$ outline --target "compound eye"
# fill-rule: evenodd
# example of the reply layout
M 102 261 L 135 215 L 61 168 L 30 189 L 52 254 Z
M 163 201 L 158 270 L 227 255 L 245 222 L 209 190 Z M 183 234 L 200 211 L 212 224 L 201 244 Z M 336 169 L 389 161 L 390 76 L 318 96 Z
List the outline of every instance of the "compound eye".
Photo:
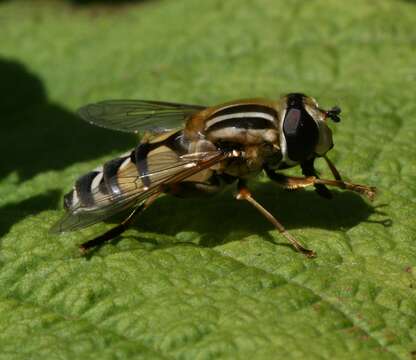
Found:
M 317 124 L 305 109 L 301 108 L 290 108 L 286 113 L 283 124 L 283 132 L 286 140 L 288 156 L 291 160 L 300 162 L 305 160 L 312 155 L 319 139 L 319 130 Z
M 286 136 L 296 136 L 299 126 L 300 128 L 301 116 L 301 110 L 297 109 L 290 109 L 287 113 L 285 118 L 284 121 L 284 131 Z

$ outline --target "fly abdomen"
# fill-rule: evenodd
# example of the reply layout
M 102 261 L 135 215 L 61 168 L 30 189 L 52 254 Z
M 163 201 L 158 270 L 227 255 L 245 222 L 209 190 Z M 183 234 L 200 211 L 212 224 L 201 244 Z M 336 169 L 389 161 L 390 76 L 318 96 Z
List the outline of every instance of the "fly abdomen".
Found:
M 99 195 L 99 191 L 100 185 L 103 181 L 103 174 L 101 169 L 97 169 L 86 174 L 78 178 L 72 191 L 71 191 L 64 196 L 64 205 L 65 209 L 70 210 L 74 209 L 75 207 L 84 208 L 92 208 L 96 206 L 97 195 Z
M 183 144 L 182 137 L 182 133 L 176 131 L 159 136 L 158 141 L 141 143 L 134 149 L 128 153 L 114 159 L 108 161 L 101 167 L 89 172 L 78 179 L 75 184 L 73 190 L 64 196 L 64 206 L 67 210 L 79 212 L 85 212 L 94 211 L 103 207 L 122 198 L 127 198 L 133 194 L 137 193 L 140 189 L 145 190 L 167 176 L 170 171 L 174 172 L 179 167 L 178 162 L 181 155 L 187 150 Z M 186 168 L 186 164 L 181 164 L 182 168 Z
M 86 174 L 78 179 L 75 184 L 75 190 L 81 203 L 85 207 L 89 207 L 94 206 L 95 201 L 94 200 L 94 196 L 92 191 L 94 179 L 97 186 L 102 177 L 102 173 L 98 171 L 93 171 Z
M 120 168 L 125 161 L 129 161 L 129 156 L 121 157 L 109 161 L 104 164 L 103 171 L 103 175 L 105 186 L 107 192 L 113 195 L 119 195 L 121 192 L 118 182 L 117 174 Z
M 138 145 L 134 153 L 135 162 L 138 173 L 141 177 L 141 180 L 146 187 L 149 187 L 151 183 L 148 174 L 148 165 L 147 156 L 154 146 L 151 145 L 153 144 L 146 143 L 145 143 Z
M 123 156 L 106 162 L 103 167 L 98 168 L 78 178 L 72 191 L 71 191 L 64 196 L 64 205 L 65 209 L 70 210 L 77 208 L 85 210 L 93 210 L 107 204 L 116 196 L 121 194 L 122 190 L 119 184 L 119 180 L 118 171 L 124 166 L 123 164 L 129 161 L 129 156 Z

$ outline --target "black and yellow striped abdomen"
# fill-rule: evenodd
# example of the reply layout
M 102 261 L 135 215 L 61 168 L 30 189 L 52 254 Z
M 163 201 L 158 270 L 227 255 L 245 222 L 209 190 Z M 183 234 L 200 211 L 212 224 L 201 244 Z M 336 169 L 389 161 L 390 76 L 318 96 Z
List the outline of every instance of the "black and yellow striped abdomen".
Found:
M 72 210 L 78 208 L 84 211 L 95 210 L 113 201 L 126 192 L 145 190 L 160 178 L 165 176 L 170 166 L 177 164 L 179 157 L 188 151 L 182 143 L 182 131 L 175 131 L 157 136 L 154 141 L 146 142 L 140 144 L 134 149 L 128 153 L 107 162 L 102 166 L 78 178 L 72 190 L 64 196 L 64 207 L 68 210 Z

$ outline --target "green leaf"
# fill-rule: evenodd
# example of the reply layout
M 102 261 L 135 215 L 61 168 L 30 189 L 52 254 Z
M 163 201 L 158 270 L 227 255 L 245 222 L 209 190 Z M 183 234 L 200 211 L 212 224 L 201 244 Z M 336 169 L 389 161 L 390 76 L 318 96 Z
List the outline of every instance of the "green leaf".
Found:
M 416 178 L 416 117 L 415 2 L 398 0 L 306 1 L 261 0 L 163 1 L 154 0 L 114 6 L 96 4 L 86 7 L 63 1 L 32 2 L 10 1 L 0 3 L 1 42 L 0 57 L 1 160 L 0 165 L 0 359 L 104 359 L 108 358 L 195 359 L 239 358 L 244 359 L 410 359 L 416 356 L 415 244 Z M 261 177 L 251 183 L 253 193 L 296 237 L 319 254 L 313 261 L 295 252 L 277 232 L 247 204 L 233 200 L 232 189 L 210 200 L 161 198 L 139 218 L 136 225 L 118 240 L 85 257 L 79 256 L 76 246 L 111 227 L 107 223 L 62 236 L 50 236 L 47 229 L 63 214 L 61 199 L 79 175 L 136 145 L 136 138 L 87 125 L 74 115 L 78 107 L 92 101 L 115 98 L 139 98 L 191 103 L 212 104 L 242 97 L 265 96 L 273 98 L 290 91 L 301 91 L 316 97 L 323 107 L 342 106 L 342 123 L 332 125 L 336 147 L 328 154 L 346 179 L 379 187 L 380 195 L 372 205 L 351 192 L 334 191 L 334 200 L 319 199 L 313 191 L 286 193 Z M 331 176 L 323 163 L 318 164 L 324 176 Z

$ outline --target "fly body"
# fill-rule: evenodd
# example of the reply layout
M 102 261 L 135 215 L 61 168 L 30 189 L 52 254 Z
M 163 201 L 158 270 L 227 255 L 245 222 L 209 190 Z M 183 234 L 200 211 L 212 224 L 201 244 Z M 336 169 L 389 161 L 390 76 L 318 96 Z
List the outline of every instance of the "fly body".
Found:
M 85 120 L 95 125 L 117 130 L 143 134 L 140 144 L 133 150 L 107 162 L 102 166 L 80 177 L 72 189 L 64 198 L 64 206 L 68 213 L 52 228 L 56 232 L 64 232 L 86 227 L 124 211 L 130 212 L 121 224 L 102 235 L 81 245 L 83 251 L 103 243 L 121 234 L 131 223 L 135 215 L 144 210 L 161 194 L 168 193 L 180 197 L 194 196 L 216 193 L 228 184 L 236 183 L 238 188 L 237 199 L 248 201 L 270 221 L 290 242 L 297 250 L 313 257 L 314 252 L 305 248 L 261 205 L 254 199 L 247 187 L 247 180 L 263 171 L 274 181 L 287 190 L 313 186 L 320 196 L 331 198 L 327 185 L 355 191 L 372 199 L 375 193 L 375 188 L 343 181 L 334 165 L 325 154 L 333 147 L 332 133 L 328 125 L 328 118 L 338 123 L 340 111 L 338 107 L 326 110 L 321 109 L 315 99 L 299 93 L 291 93 L 276 101 L 264 99 L 251 99 L 234 101 L 211 107 L 142 100 L 111 100 L 88 105 L 80 109 L 79 114 Z M 320 179 L 315 171 L 314 162 L 317 157 L 324 158 L 333 174 L 334 180 Z M 285 176 L 280 170 L 300 165 L 304 177 Z

